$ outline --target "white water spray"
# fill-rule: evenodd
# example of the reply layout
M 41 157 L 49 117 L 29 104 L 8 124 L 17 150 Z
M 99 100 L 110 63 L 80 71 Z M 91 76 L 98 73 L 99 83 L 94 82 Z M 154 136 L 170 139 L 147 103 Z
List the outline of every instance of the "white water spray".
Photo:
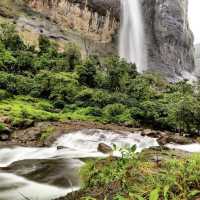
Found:
M 137 67 L 138 72 L 142 72 L 146 70 L 147 68 L 147 60 L 145 43 L 145 39 L 143 21 L 142 17 L 141 10 L 140 0 L 121 0 L 122 11 L 121 22 L 120 38 L 119 53 L 121 58 L 123 58 L 128 62 L 135 63 Z

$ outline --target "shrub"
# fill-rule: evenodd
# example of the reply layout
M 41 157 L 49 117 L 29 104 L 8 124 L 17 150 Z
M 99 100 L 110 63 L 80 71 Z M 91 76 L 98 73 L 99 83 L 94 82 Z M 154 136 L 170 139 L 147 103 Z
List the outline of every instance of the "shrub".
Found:
M 39 46 L 40 52 L 44 53 L 48 52 L 49 48 L 51 47 L 51 43 L 48 37 L 44 35 L 40 35 L 39 38 Z
M 12 96 L 5 90 L 0 89 L 0 100 L 3 100 L 8 98 Z
M 9 24 L 5 23 L 4 24 L 0 24 L 0 39 L 3 43 L 5 45 L 6 49 L 8 49 L 12 51 L 22 50 L 26 47 L 24 43 L 20 37 L 17 33 L 15 29 L 15 26 L 13 24 Z
M 121 114 L 125 111 L 126 107 L 122 104 L 111 104 L 107 105 L 104 109 L 104 113 L 108 116 L 114 117 Z
M 93 60 L 87 59 L 86 60 L 83 64 L 76 67 L 76 71 L 79 76 L 79 83 L 90 87 L 94 87 L 96 86 L 96 82 L 95 78 L 96 74 L 96 67 L 92 61 Z
M 81 63 L 81 55 L 80 48 L 76 45 L 74 43 L 70 43 L 66 45 L 65 48 L 64 53 L 63 51 L 63 56 L 68 62 L 69 66 L 69 70 L 72 71 L 73 71 L 75 67 Z
M 0 122 L 0 133 L 5 130 L 5 125 L 4 124 Z
M 58 109 L 63 109 L 65 106 L 65 102 L 61 100 L 58 100 L 54 102 L 54 107 Z

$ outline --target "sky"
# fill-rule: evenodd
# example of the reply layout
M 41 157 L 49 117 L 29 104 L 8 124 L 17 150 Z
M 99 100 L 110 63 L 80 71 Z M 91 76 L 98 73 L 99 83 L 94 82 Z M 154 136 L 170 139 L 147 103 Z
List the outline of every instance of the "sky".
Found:
M 194 35 L 194 39 L 195 39 L 194 43 L 197 44 L 195 43 L 200 43 L 200 0 L 189 0 L 189 17 L 190 27 Z

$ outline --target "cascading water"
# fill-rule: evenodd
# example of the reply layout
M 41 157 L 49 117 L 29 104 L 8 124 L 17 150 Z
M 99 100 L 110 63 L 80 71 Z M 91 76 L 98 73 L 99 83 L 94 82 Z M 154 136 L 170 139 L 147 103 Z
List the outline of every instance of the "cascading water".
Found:
M 141 9 L 140 0 L 121 0 L 122 13 L 121 18 L 121 25 L 119 47 L 119 53 L 120 57 L 125 59 L 127 62 L 134 63 L 136 64 L 138 72 L 142 72 L 146 70 L 147 68 L 147 60 L 145 42 L 145 38 L 143 22 L 141 11 Z
M 109 156 L 102 153 L 97 150 L 99 142 L 112 146 L 112 144 L 116 144 L 119 148 L 129 147 L 135 144 L 138 152 L 139 152 L 146 148 L 159 145 L 156 138 L 150 138 L 146 136 L 142 136 L 140 132 L 130 133 L 132 132 L 115 132 L 106 130 L 90 129 L 84 129 L 79 131 L 65 134 L 58 138 L 52 146 L 47 148 L 17 147 L 0 148 L 0 200 L 20 200 L 24 199 L 39 200 L 48 200 L 57 198 L 65 195 L 68 193 L 79 189 L 80 184 L 79 175 L 79 169 L 84 164 L 84 160 L 88 158 L 104 157 Z M 181 145 L 173 144 L 168 144 L 168 148 L 174 148 L 184 150 L 191 152 L 200 152 L 200 144 Z M 119 156 L 122 154 L 118 151 L 114 151 L 113 156 Z

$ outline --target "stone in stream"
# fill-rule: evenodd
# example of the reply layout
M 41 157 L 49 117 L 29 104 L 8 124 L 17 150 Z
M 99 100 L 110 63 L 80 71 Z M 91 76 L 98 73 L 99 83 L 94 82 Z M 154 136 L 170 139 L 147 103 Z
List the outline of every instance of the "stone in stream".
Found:
M 5 126 L 6 127 L 3 127 L 0 131 L 0 141 L 6 141 L 10 139 L 10 137 L 12 130 L 9 128 Z
M 66 149 L 68 148 L 64 146 L 57 146 L 57 150 Z
M 157 138 L 160 134 L 160 132 L 158 131 L 153 130 L 149 129 L 146 129 L 142 130 L 141 134 L 142 136 L 146 136 L 154 138 Z
M 186 144 L 190 144 L 194 142 L 196 142 L 191 139 L 192 138 L 189 138 L 182 136 L 174 134 L 175 135 L 169 135 L 165 134 L 167 135 L 163 135 L 158 138 L 157 142 L 161 145 L 165 145 L 169 143 L 181 144 L 182 145 Z
M 9 135 L 5 134 L 1 134 L 0 137 L 0 141 L 5 141 L 9 140 Z
M 106 154 L 109 153 L 111 153 L 113 151 L 111 147 L 108 145 L 103 143 L 99 143 L 98 148 L 97 147 L 98 151 L 99 151 Z

